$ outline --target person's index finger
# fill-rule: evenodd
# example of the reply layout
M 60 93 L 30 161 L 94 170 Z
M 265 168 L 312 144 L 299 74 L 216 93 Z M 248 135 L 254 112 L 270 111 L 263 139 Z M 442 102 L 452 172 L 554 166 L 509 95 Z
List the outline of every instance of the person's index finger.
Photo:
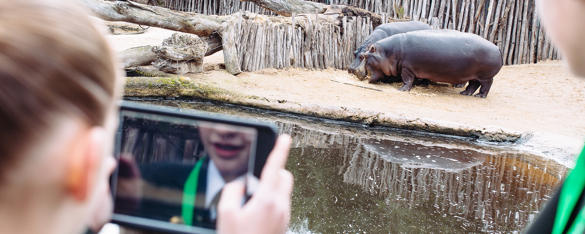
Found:
M 244 195 L 244 183 L 241 181 L 234 181 L 225 185 L 221 194 L 220 200 L 218 204 L 218 210 L 220 215 L 230 212 L 235 211 L 240 209 L 242 204 L 242 199 Z
M 263 180 L 266 174 L 272 174 L 276 173 L 285 166 L 288 157 L 290 146 L 292 141 L 290 135 L 280 135 L 277 140 L 275 145 L 272 151 L 269 156 L 262 172 L 262 178 Z

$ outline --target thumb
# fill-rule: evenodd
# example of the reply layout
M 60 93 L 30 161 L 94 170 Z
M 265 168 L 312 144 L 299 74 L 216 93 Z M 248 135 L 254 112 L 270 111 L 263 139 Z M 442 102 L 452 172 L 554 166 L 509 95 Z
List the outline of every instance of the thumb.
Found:
M 222 219 L 221 216 L 227 216 L 234 215 L 237 211 L 241 209 L 244 192 L 244 182 L 240 180 L 234 181 L 224 186 L 218 206 L 218 220 Z

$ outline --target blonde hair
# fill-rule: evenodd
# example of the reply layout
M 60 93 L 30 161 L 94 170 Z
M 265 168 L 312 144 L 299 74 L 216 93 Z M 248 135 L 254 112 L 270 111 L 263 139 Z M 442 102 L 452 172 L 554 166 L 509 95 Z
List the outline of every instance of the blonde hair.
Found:
M 85 10 L 69 1 L 18 0 L 14 1 L 0 0 L 0 153 L 0 171 L 19 159 L 15 157 L 31 144 L 32 140 L 42 137 L 47 130 L 53 117 L 63 115 L 72 115 L 80 118 L 92 126 L 102 125 L 109 108 L 114 100 L 116 71 L 111 51 L 103 36 L 95 27 Z

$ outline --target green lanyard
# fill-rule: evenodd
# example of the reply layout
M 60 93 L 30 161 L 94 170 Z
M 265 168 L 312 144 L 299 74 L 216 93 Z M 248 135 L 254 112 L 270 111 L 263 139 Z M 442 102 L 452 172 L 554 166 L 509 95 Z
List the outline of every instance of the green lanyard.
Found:
M 578 158 L 574 169 L 572 170 L 562 186 L 557 208 L 552 234 L 561 234 L 565 230 L 567 225 L 571 225 L 567 231 L 567 233 L 585 233 L 585 208 L 579 211 L 572 224 L 568 224 L 568 221 L 572 213 L 576 206 L 585 186 L 585 147 Z
M 185 224 L 192 227 L 192 222 L 194 206 L 196 195 L 200 170 L 202 165 L 206 158 L 201 158 L 196 164 L 194 170 L 192 170 L 187 179 L 184 186 L 182 204 L 182 217 Z

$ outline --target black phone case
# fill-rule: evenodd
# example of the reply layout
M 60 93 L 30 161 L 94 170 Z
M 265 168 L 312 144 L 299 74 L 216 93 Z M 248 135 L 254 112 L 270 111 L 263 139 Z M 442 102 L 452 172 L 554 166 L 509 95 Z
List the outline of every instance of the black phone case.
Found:
M 253 174 L 260 179 L 261 172 L 270 152 L 274 146 L 277 136 L 277 128 L 274 124 L 247 119 L 237 118 L 225 115 L 170 107 L 144 104 L 126 101 L 122 101 L 120 105 L 120 110 L 182 118 L 193 120 L 214 122 L 254 128 L 257 129 L 256 153 Z M 114 214 L 111 221 L 120 225 L 143 230 L 150 232 L 173 233 L 214 233 L 216 230 L 199 227 L 192 227 L 155 220 L 132 216 L 121 214 Z M 115 136 L 114 156 L 118 157 L 121 150 L 121 144 L 123 123 L 121 121 Z M 118 170 L 117 168 L 112 175 L 110 181 L 112 196 L 115 197 L 116 181 Z M 246 201 L 250 198 L 246 196 Z

